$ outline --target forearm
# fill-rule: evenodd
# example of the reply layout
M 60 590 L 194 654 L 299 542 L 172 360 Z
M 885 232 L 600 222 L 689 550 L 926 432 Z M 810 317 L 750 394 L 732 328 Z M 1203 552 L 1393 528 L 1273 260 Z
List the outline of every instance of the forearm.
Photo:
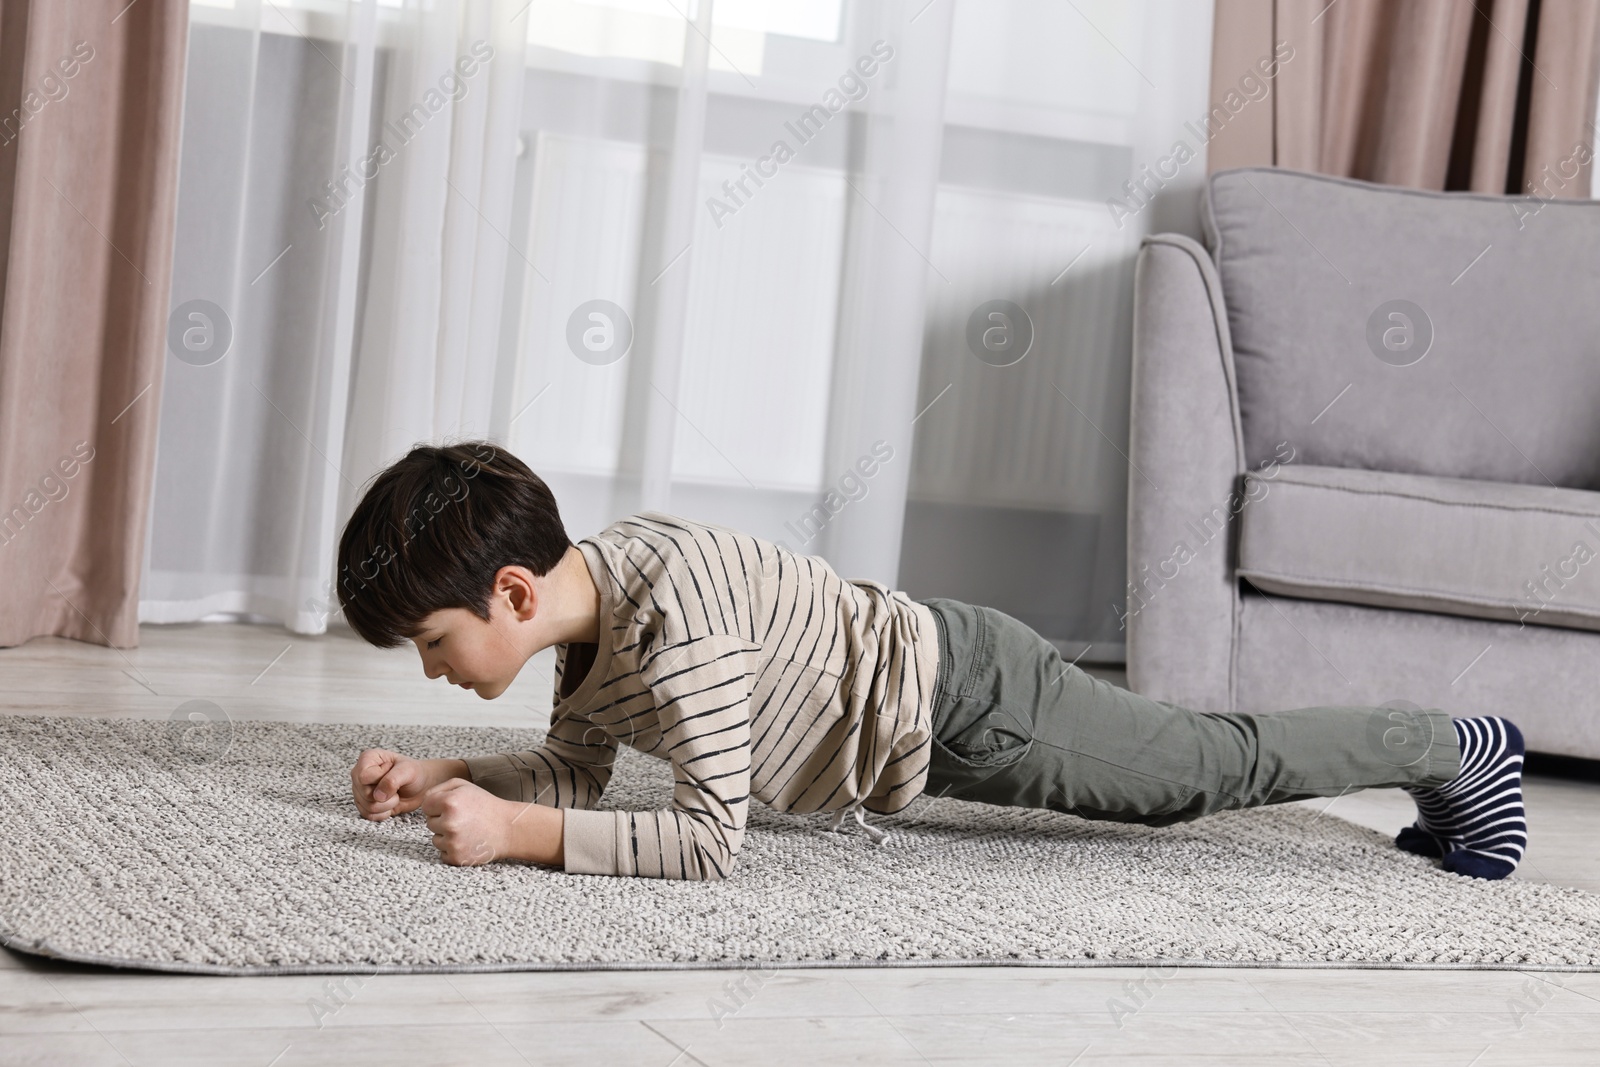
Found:
M 738 817 L 728 826 L 672 809 L 650 812 L 596 811 L 574 810 L 567 812 L 563 841 L 563 864 L 568 873 L 710 881 L 722 880 L 731 871 L 743 834 L 742 806 Z
M 465 759 L 445 758 L 425 761 L 430 764 L 430 780 L 436 784 L 458 778 L 471 780 L 469 769 Z
M 513 817 L 509 827 L 509 858 L 560 867 L 564 865 L 564 810 L 535 803 L 519 805 L 519 812 Z
M 547 748 L 525 752 L 503 753 L 469 758 L 463 761 L 467 772 L 461 776 L 498 798 L 521 803 L 538 803 L 553 808 L 594 807 L 599 801 L 610 772 L 609 766 L 593 766 L 567 760 Z

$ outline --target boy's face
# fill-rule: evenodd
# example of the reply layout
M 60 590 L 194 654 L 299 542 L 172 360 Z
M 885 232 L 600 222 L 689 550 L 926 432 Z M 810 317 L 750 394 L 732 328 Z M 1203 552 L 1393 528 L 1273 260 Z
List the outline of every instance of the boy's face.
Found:
M 421 631 L 412 639 L 422 659 L 425 674 L 431 679 L 443 676 L 450 682 L 470 689 L 484 699 L 494 699 L 508 688 L 527 658 L 515 645 L 513 628 L 505 625 L 506 614 L 495 598 L 490 598 L 490 621 L 483 620 L 465 608 L 452 608 L 435 611 L 424 620 Z

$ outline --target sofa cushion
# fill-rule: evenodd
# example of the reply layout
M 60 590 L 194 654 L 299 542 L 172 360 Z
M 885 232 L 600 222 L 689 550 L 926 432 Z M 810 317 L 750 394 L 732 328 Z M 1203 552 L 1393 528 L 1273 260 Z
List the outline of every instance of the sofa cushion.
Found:
M 1287 441 L 1305 463 L 1600 490 L 1600 299 L 1600 201 L 1425 192 L 1265 167 L 1220 172 L 1210 179 L 1202 208 L 1208 242 L 1221 279 L 1235 362 L 1247 467 L 1257 467 Z
M 1237 573 L 1262 591 L 1290 596 L 1600 631 L 1600 493 L 1586 491 L 1388 472 L 1295 464 L 1247 473 L 1240 525 Z

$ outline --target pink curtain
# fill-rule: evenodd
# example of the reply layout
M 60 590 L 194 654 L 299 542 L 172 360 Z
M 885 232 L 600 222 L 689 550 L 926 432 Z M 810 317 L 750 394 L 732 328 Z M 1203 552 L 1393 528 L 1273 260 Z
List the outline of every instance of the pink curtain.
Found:
M 1211 171 L 1246 165 L 1274 165 L 1418 188 L 1571 197 L 1589 196 L 1597 79 L 1600 75 L 1600 2 L 1593 0 L 1253 0 L 1217 0 L 1213 50 Z M 1280 57 L 1269 80 L 1271 94 L 1240 104 L 1239 79 L 1276 48 Z
M 0 0 L 0 424 L 0 645 L 15 645 L 38 635 L 57 635 L 118 647 L 138 645 L 137 600 L 149 500 L 166 337 L 188 13 L 188 0 Z

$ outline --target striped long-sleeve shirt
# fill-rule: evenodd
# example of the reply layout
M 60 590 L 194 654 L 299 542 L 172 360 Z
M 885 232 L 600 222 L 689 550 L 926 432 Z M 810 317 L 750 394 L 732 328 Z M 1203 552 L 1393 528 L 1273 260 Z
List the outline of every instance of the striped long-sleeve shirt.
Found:
M 870 580 L 843 581 L 825 561 L 731 529 L 652 511 L 627 517 L 578 543 L 600 595 L 600 642 L 557 645 L 555 701 L 546 743 L 537 750 L 467 759 L 471 780 L 499 797 L 566 808 L 564 822 L 565 867 L 569 872 L 717 880 L 728 875 L 741 844 L 751 797 L 787 812 L 831 812 L 858 804 L 880 814 L 902 810 L 922 791 L 927 775 L 938 651 L 934 619 L 928 606 Z M 619 743 L 671 762 L 675 780 L 672 807 L 647 813 L 594 811 L 607 783 Z

